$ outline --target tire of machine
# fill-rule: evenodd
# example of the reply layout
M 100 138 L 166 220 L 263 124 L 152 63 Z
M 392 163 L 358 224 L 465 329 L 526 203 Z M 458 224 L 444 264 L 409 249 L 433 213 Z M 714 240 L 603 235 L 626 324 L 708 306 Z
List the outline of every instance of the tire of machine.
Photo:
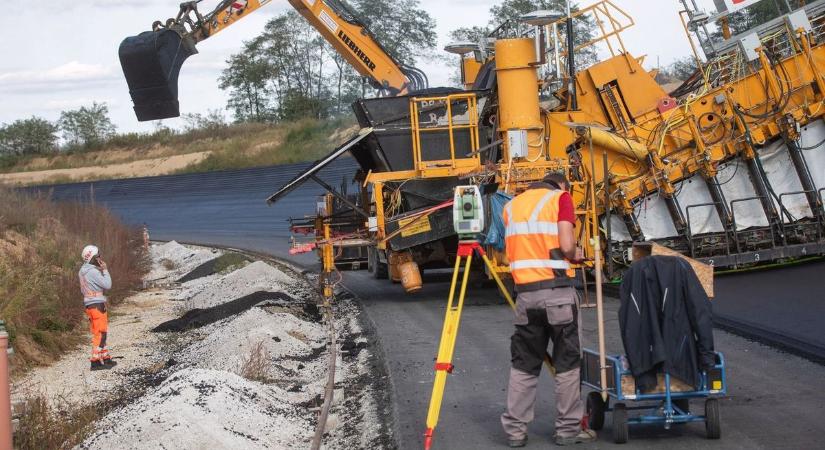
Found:
M 705 423 L 707 438 L 710 439 L 719 439 L 721 435 L 720 413 L 718 400 L 714 398 L 710 398 L 705 401 L 705 414 L 706 418 Z
M 388 278 L 388 264 L 380 261 L 378 254 L 378 250 L 374 247 L 370 247 L 368 251 L 368 269 L 375 279 L 384 279 Z
M 613 420 L 612 429 L 614 442 L 618 444 L 623 444 L 628 441 L 629 429 L 627 410 L 624 403 L 618 403 L 614 405 L 612 418 Z
M 605 412 L 608 405 L 608 403 L 603 400 L 599 392 L 594 391 L 587 394 L 586 405 L 586 410 L 588 417 L 588 427 L 593 430 L 597 431 L 602 429 L 604 425 Z

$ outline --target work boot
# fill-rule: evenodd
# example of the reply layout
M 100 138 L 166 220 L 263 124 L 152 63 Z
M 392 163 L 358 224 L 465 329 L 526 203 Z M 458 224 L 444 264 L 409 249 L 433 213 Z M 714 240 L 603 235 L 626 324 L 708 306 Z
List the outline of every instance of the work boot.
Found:
M 103 359 L 103 364 L 108 366 L 111 368 L 117 365 L 118 363 L 110 357 L 108 358 Z
M 525 447 L 527 443 L 527 437 L 525 436 L 524 438 L 520 439 L 508 439 L 508 446 L 511 448 L 518 448 Z
M 113 365 L 103 364 L 105 363 L 99 360 L 97 361 L 91 361 L 91 365 L 90 370 L 94 371 L 101 370 L 108 370 L 114 367 Z
M 597 439 L 597 435 L 595 431 L 588 429 L 582 429 L 577 435 L 564 437 L 557 435 L 554 438 L 555 444 L 561 446 L 573 445 L 581 443 L 593 442 Z

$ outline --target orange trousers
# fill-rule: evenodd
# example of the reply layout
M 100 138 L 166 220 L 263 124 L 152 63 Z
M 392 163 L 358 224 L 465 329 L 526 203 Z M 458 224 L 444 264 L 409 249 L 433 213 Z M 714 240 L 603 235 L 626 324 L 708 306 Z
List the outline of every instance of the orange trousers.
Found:
M 92 352 L 91 361 L 97 361 L 109 358 L 108 351 L 106 345 L 106 341 L 108 329 L 108 314 L 105 305 L 101 304 L 97 304 L 89 306 L 85 310 L 86 314 L 89 319 L 90 327 L 90 331 L 92 335 Z

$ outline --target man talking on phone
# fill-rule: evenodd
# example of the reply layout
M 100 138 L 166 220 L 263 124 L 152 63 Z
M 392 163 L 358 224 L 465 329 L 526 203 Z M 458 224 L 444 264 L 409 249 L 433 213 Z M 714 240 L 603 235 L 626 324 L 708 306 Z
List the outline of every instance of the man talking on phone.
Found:
M 88 244 L 82 251 L 81 255 L 84 263 L 79 272 L 79 279 L 81 291 L 84 298 L 85 312 L 89 319 L 92 338 L 91 370 L 105 370 L 110 369 L 116 365 L 110 355 L 106 344 L 108 327 L 107 300 L 103 291 L 111 289 L 112 280 L 105 262 L 100 256 L 98 247 Z

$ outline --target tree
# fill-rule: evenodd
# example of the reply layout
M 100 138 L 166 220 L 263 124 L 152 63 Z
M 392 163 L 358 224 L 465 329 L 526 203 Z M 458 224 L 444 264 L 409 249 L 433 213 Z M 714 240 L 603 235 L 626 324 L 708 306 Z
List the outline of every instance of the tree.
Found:
M 57 138 L 56 135 L 58 129 L 56 125 L 44 119 L 33 116 L 31 118 L 17 120 L 9 124 L 0 126 L 0 156 L 10 156 L 15 155 L 44 153 L 53 151 L 56 147 Z
M 567 0 L 504 0 L 501 4 L 491 7 L 489 11 L 491 16 L 489 23 L 489 28 L 494 29 L 508 21 L 513 24 L 519 23 L 522 15 L 538 10 L 547 10 L 565 13 Z M 573 19 L 574 37 L 574 42 L 577 46 L 587 42 L 594 38 L 594 31 L 598 25 L 586 13 Z M 580 49 L 575 53 L 576 67 L 581 68 L 589 66 L 598 61 L 596 49 L 591 46 Z M 559 30 L 560 38 L 563 43 L 567 42 L 567 30 L 563 25 Z M 571 4 L 571 11 L 575 12 L 580 8 L 575 4 Z
M 687 56 L 678 59 L 669 65 L 661 69 L 656 78 L 658 82 L 663 84 L 678 81 L 685 81 L 696 72 L 697 68 L 695 59 L 691 56 Z
M 58 123 L 64 139 L 69 146 L 91 148 L 101 145 L 114 135 L 116 128 L 108 115 L 109 111 L 106 104 L 94 102 L 90 107 L 84 106 L 76 110 L 62 111 Z
M 190 132 L 198 130 L 217 130 L 227 126 L 226 118 L 220 109 L 208 109 L 205 115 L 200 113 L 188 113 L 181 116 L 185 124 L 184 127 L 184 132 Z
M 437 44 L 437 35 L 435 31 L 435 21 L 426 11 L 420 8 L 419 0 L 399 0 L 395 1 L 379 0 L 354 0 L 350 3 L 359 12 L 359 16 L 364 22 L 377 41 L 393 56 L 403 64 L 414 65 L 418 58 L 429 57 Z
M 231 56 L 227 61 L 227 67 L 223 70 L 219 80 L 219 87 L 224 90 L 229 90 L 230 98 L 228 102 L 228 107 L 233 110 L 236 122 L 264 122 L 273 120 L 273 113 L 270 105 L 272 101 L 272 90 L 268 85 L 269 76 L 272 69 L 267 60 L 259 55 L 261 43 L 258 39 L 244 43 L 244 48 L 242 52 Z
M 785 7 L 785 2 L 782 0 L 763 0 L 746 8 L 731 14 L 727 17 L 732 34 L 736 34 L 741 33 L 766 22 L 789 12 Z M 802 6 L 805 2 L 797 0 L 789 0 L 791 9 L 796 9 Z M 721 38 L 721 30 L 717 30 L 714 34 L 715 39 Z
M 242 52 L 230 58 L 220 80 L 220 88 L 230 91 L 229 107 L 238 121 L 283 120 L 308 116 L 320 118 L 342 113 L 345 105 L 358 97 L 363 85 L 361 77 L 320 35 L 304 18 L 293 10 L 275 17 L 268 22 L 262 34 L 245 44 Z M 338 1 L 330 0 L 326 2 L 346 19 L 367 24 L 377 41 L 402 64 L 413 65 L 417 58 L 426 57 L 436 46 L 435 22 L 427 13 L 420 9 L 418 0 L 402 0 L 395 2 L 384 0 L 354 0 L 350 7 Z

